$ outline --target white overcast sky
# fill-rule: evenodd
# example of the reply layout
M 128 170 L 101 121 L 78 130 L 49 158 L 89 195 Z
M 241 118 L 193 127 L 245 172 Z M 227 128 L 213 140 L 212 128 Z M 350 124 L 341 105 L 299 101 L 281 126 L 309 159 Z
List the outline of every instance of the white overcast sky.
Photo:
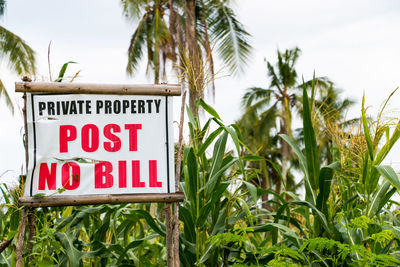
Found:
M 327 76 L 336 83 L 337 87 L 343 89 L 343 95 L 359 102 L 350 113 L 349 118 L 359 115 L 361 98 L 364 92 L 372 114 L 382 102 L 400 83 L 400 0 L 375 0 L 295 1 L 237 0 L 234 5 L 240 20 L 252 36 L 251 42 L 255 50 L 244 74 L 238 77 L 225 77 L 217 80 L 215 108 L 226 122 L 234 122 L 240 115 L 240 99 L 246 88 L 253 86 L 267 87 L 268 83 L 264 58 L 274 63 L 277 48 L 282 50 L 298 46 L 303 51 L 297 65 L 298 73 L 307 79 L 311 78 L 314 70 L 318 76 Z M 130 38 L 136 27 L 135 23 L 128 22 L 123 18 L 119 2 L 115 0 L 71 0 L 67 1 L 45 0 L 8 0 L 6 12 L 0 24 L 21 37 L 37 52 L 38 70 L 38 79 L 48 80 L 47 47 L 52 40 L 51 57 L 51 67 L 54 78 L 63 63 L 71 60 L 79 63 L 69 70 L 70 75 L 81 69 L 79 82 L 115 83 L 152 83 L 151 78 L 146 78 L 143 70 L 134 77 L 127 77 L 125 70 L 127 59 L 126 53 Z M 19 175 L 24 156 L 22 141 L 22 116 L 17 112 L 14 117 L 4 108 L 4 102 L 0 102 L 0 175 L 7 170 L 12 170 L 1 179 Z M 21 79 L 7 71 L 5 61 L 0 65 L 0 76 L 13 98 L 18 102 L 22 95 L 13 93 L 14 89 L 13 82 Z M 400 169 L 399 148 L 395 148 L 390 160 L 396 170 Z M 392 100 L 391 109 L 400 109 L 400 92 Z M 177 98 L 175 111 L 179 109 Z

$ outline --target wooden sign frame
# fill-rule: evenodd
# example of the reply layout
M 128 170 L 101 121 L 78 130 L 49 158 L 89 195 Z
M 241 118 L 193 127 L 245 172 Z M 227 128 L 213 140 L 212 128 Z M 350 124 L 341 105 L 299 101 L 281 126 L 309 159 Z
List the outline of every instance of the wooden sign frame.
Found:
M 27 208 L 27 214 L 34 214 L 31 209 L 39 207 L 62 206 L 91 205 L 102 204 L 135 203 L 150 202 L 165 203 L 166 229 L 167 267 L 179 266 L 179 235 L 178 202 L 182 202 L 184 198 L 183 192 L 177 191 L 175 193 L 153 194 L 121 194 L 115 195 L 111 194 L 72 196 L 46 196 L 38 198 L 34 197 L 23 197 L 19 198 L 19 205 L 24 207 L 23 214 Z M 125 95 L 142 95 L 165 96 L 180 96 L 182 89 L 180 84 L 156 84 L 144 85 L 122 84 L 106 84 L 72 83 L 42 82 L 15 82 L 15 91 L 24 93 L 24 106 L 23 111 L 25 131 L 26 166 L 28 167 L 29 158 L 28 153 L 28 133 L 26 107 L 27 100 L 26 93 L 39 94 L 102 94 Z M 25 228 L 20 226 L 17 253 L 20 256 L 17 261 L 17 265 L 21 266 L 22 247 Z M 182 150 L 182 136 L 184 105 L 186 96 L 186 91 L 182 98 L 182 105 L 179 129 L 179 146 L 178 150 Z M 180 168 L 181 158 L 178 154 L 177 168 Z M 179 179 L 176 178 L 175 188 L 179 189 Z M 174 203 L 174 216 L 172 216 L 172 208 L 171 203 Z M 179 169 L 177 170 L 178 176 L 180 175 Z M 24 222 L 25 216 L 22 217 Z
M 15 82 L 15 91 L 24 93 L 25 99 L 24 113 L 25 133 L 27 137 L 26 99 L 26 93 L 41 94 L 102 94 L 125 95 L 143 95 L 166 96 L 181 96 L 181 86 L 176 84 L 153 84 L 147 85 L 113 84 L 67 83 L 49 82 Z M 55 206 L 69 206 L 78 205 L 101 204 L 114 203 L 112 204 L 123 203 L 156 202 L 180 202 L 184 200 L 183 192 L 175 192 L 177 193 L 154 194 L 112 194 L 72 196 L 53 196 L 33 197 L 23 196 L 19 200 L 21 206 L 32 207 Z M 28 146 L 27 143 L 29 139 L 26 139 L 26 154 Z M 27 166 L 30 159 L 26 155 Z
M 141 85 L 117 84 L 96 84 L 74 83 L 38 82 L 15 82 L 15 91 L 24 93 L 25 99 L 24 113 L 25 133 L 27 137 L 26 99 L 26 93 L 43 94 L 102 94 L 125 95 L 146 95 L 169 96 L 181 96 L 181 86 L 176 84 L 163 84 Z M 20 197 L 20 205 L 31 207 L 54 206 L 79 205 L 115 203 L 159 202 L 179 202 L 183 201 L 183 192 L 175 192 L 177 193 L 157 194 L 142 194 L 106 195 L 61 196 L 46 196 L 38 198 L 34 197 Z M 26 157 L 27 165 L 29 160 L 27 151 L 27 138 L 26 140 Z

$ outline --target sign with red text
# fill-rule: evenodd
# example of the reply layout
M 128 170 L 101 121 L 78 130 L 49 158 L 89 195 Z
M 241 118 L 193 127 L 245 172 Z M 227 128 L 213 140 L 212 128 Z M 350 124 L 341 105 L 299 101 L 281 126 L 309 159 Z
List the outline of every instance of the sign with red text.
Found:
M 159 193 L 175 193 L 174 175 L 172 113 L 172 97 L 168 96 L 109 95 L 83 94 L 27 94 L 26 114 L 28 125 L 28 137 L 29 163 L 24 195 L 33 197 L 38 196 L 112 194 Z

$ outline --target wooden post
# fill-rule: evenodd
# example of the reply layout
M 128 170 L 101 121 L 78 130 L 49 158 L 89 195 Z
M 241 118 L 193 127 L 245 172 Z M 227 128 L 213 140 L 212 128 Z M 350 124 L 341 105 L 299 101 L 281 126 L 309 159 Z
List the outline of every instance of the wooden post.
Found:
M 173 267 L 174 262 L 173 253 L 173 245 L 172 226 L 172 208 L 171 203 L 166 203 L 164 207 L 165 214 L 166 228 L 166 239 L 167 259 L 167 266 L 169 267 Z
M 33 255 L 32 254 L 34 242 L 36 234 L 36 208 L 30 207 L 31 208 L 27 208 L 28 229 L 28 245 L 29 259 L 30 263 L 33 259 Z
M 184 91 L 182 98 L 180 117 L 179 130 L 178 148 L 177 153 L 176 172 L 175 179 L 175 183 L 176 191 L 179 191 L 180 183 L 181 168 L 182 156 L 183 136 L 184 115 L 186 95 L 187 91 Z M 179 248 L 179 203 L 175 202 L 174 205 L 174 223 L 173 227 L 174 249 L 174 267 L 180 267 Z
M 25 231 L 26 223 L 26 213 L 25 209 L 22 209 L 21 214 L 21 220 L 20 222 L 18 236 L 16 250 L 16 267 L 22 267 L 22 253 L 24 242 Z
M 181 86 L 173 84 L 157 84 L 143 85 L 121 84 L 95 84 L 73 83 L 45 82 L 17 82 L 15 85 L 15 92 L 42 93 L 67 94 L 103 94 L 126 95 L 155 95 L 178 96 L 181 94 Z

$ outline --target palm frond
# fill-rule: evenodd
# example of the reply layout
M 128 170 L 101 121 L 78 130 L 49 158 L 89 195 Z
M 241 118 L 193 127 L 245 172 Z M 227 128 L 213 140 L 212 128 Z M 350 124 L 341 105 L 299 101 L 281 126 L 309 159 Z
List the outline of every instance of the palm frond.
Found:
M 127 19 L 136 20 L 140 18 L 142 13 L 144 12 L 149 1 L 145 0 L 121 0 L 120 3 L 122 8 L 123 14 Z
M 10 69 L 19 75 L 28 74 L 34 74 L 36 70 L 35 61 L 35 53 L 31 47 L 26 44 L 22 39 L 13 33 L 4 28 L 5 27 L 0 26 L 0 56 L 8 59 L 8 64 Z
M 4 97 L 7 107 L 8 107 L 12 114 L 14 114 L 14 105 L 1 79 L 0 80 L 0 100 L 3 96 Z
M 261 88 L 259 87 L 252 87 L 247 89 L 245 94 L 242 98 L 242 106 L 246 108 L 250 107 L 254 102 L 260 99 L 264 99 L 264 98 L 269 100 L 272 92 L 273 92 L 273 90 Z
M 142 58 L 144 45 L 145 42 L 148 37 L 147 34 L 147 30 L 148 32 L 146 21 L 148 17 L 149 13 L 146 13 L 141 20 L 136 30 L 131 39 L 129 48 L 128 49 L 128 62 L 126 70 L 129 75 L 134 75 L 132 74 L 136 71 L 141 58 Z
M 267 63 L 268 75 L 271 79 L 270 88 L 274 88 L 275 87 L 282 93 L 281 83 L 279 78 L 275 71 L 275 70 L 272 64 L 265 59 L 263 60 Z
M 217 43 L 217 50 L 224 64 L 228 67 L 230 72 L 234 74 L 240 73 L 247 64 L 251 53 L 251 46 L 249 42 L 250 34 L 245 30 L 243 25 L 238 21 L 234 12 L 231 8 L 226 5 L 225 1 L 218 0 L 214 0 L 213 8 L 214 12 L 209 16 L 208 21 L 210 31 L 214 41 Z

